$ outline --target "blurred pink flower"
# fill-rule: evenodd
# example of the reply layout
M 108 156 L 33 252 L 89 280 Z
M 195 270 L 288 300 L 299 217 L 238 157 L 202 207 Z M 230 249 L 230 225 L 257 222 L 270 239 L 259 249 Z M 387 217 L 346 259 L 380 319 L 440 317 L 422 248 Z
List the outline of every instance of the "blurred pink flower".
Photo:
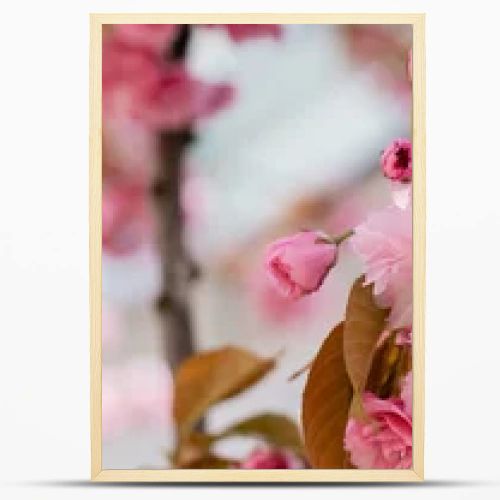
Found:
M 412 344 L 412 329 L 408 327 L 399 330 L 397 333 L 395 341 L 396 345 L 405 346 L 411 346 Z
M 142 118 L 151 126 L 158 129 L 177 129 L 185 127 L 195 120 L 208 117 L 230 104 L 234 96 L 234 89 L 228 84 L 207 84 L 191 77 L 184 66 L 179 64 L 172 64 L 165 67 L 161 75 L 149 88 L 144 91 L 138 104 Z
M 284 295 L 280 291 L 265 273 L 254 270 L 254 272 L 250 272 L 248 277 L 247 290 L 252 301 L 261 317 L 266 320 L 276 325 L 283 325 L 306 316 L 313 311 L 317 309 L 317 294 L 307 296 L 300 300 L 296 300 L 290 296 Z
M 412 464 L 412 423 L 411 416 L 405 412 L 403 401 L 397 398 L 381 399 L 370 393 L 364 393 L 363 398 L 364 408 L 369 418 L 369 422 L 362 422 L 351 418 L 347 424 L 344 443 L 346 450 L 350 452 L 350 459 L 353 465 L 361 469 L 409 469 Z
M 162 57 L 151 50 L 122 43 L 119 39 L 111 37 L 103 45 L 103 74 L 102 78 L 103 100 L 103 108 L 106 118 L 113 117 L 141 120 L 146 126 L 155 129 L 176 129 L 185 127 L 195 120 L 208 117 L 231 102 L 234 94 L 233 88 L 226 84 L 208 84 L 191 77 L 183 64 L 164 61 Z
M 256 448 L 240 465 L 240 469 L 301 469 L 305 468 L 305 464 L 294 454 L 288 450 L 275 448 Z
M 140 104 L 142 95 L 160 78 L 161 72 L 158 56 L 146 49 L 131 47 L 122 43 L 113 36 L 103 41 L 102 81 L 103 109 L 106 118 L 108 115 L 116 117 L 140 118 Z
M 154 51 L 161 55 L 165 52 L 173 41 L 178 31 L 178 25 L 172 24 L 118 24 L 113 26 L 113 36 L 122 43 L 132 47 L 147 49 Z
M 403 184 L 396 181 L 391 183 L 391 193 L 393 204 L 402 209 L 405 209 L 412 205 L 412 183 L 405 183 Z
M 412 286 L 413 278 L 412 255 L 412 212 L 410 204 L 404 210 L 396 206 L 390 206 L 378 212 L 373 213 L 361 224 L 355 228 L 355 232 L 349 242 L 354 252 L 360 257 L 364 264 L 365 284 L 374 283 L 374 293 L 380 306 L 392 308 L 388 321 L 392 328 L 412 326 L 413 303 Z
M 115 351 L 121 347 L 123 340 L 123 327 L 122 318 L 118 310 L 107 303 L 102 303 L 102 320 L 101 324 L 102 328 L 102 347 L 105 355 Z
M 402 385 L 401 394 L 401 398 L 404 404 L 404 410 L 408 415 L 412 416 L 413 396 L 413 377 L 412 372 L 409 372 L 403 380 Z
M 282 34 L 282 27 L 278 24 L 224 24 L 220 25 L 215 24 L 211 25 L 205 25 L 209 27 L 224 27 L 227 31 L 231 39 L 236 42 L 241 42 L 252 38 L 267 37 L 271 37 L 276 39 L 280 39 Z
M 408 182 L 412 180 L 412 146 L 410 140 L 399 138 L 401 139 L 395 139 L 383 152 L 380 160 L 382 171 L 386 177 L 392 180 L 402 182 Z
M 171 423 L 172 401 L 172 377 L 165 363 L 159 360 L 147 359 L 138 359 L 114 367 L 103 366 L 102 381 L 102 422 L 104 439 L 112 439 L 129 430 L 135 429 L 154 428 L 165 429 Z
M 283 295 L 295 299 L 315 291 L 320 287 L 331 268 L 335 265 L 337 256 L 337 246 L 333 243 L 328 241 L 327 236 L 318 231 L 303 231 L 291 236 L 279 239 L 268 246 L 266 252 L 266 263 L 267 271 L 272 281 Z
M 123 178 L 110 178 L 104 182 L 102 198 L 102 233 L 103 249 L 113 255 L 123 255 L 135 251 L 151 237 L 153 225 L 153 217 L 148 205 L 147 190 L 143 183 Z
M 327 222 L 328 231 L 332 234 L 341 234 L 357 225 L 363 220 L 367 210 L 366 204 L 363 200 L 361 196 L 353 195 L 346 196 L 337 203 L 336 203 L 330 216 Z
M 411 83 L 412 80 L 413 74 L 413 66 L 412 53 L 412 49 L 409 49 L 408 53 L 407 64 L 407 71 L 408 79 Z
M 400 101 L 405 110 L 411 102 L 411 89 L 408 83 L 405 61 L 407 53 L 407 48 L 411 41 L 411 36 L 405 27 L 401 27 L 382 25 L 359 25 L 345 26 L 347 47 L 350 51 L 354 61 L 363 64 L 366 71 L 374 76 L 375 83 L 379 84 L 384 92 L 390 91 L 395 99 Z
M 115 172 L 119 175 L 131 176 L 144 176 L 144 182 L 149 182 L 155 172 L 157 157 L 157 143 L 155 134 L 141 121 L 125 117 L 117 118 L 108 115 L 103 122 L 103 154 L 105 164 L 104 168 Z

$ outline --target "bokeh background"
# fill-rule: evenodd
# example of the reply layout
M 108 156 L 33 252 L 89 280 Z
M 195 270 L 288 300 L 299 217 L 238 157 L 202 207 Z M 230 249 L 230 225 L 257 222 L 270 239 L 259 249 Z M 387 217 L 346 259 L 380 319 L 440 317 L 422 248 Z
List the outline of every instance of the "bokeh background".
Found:
M 186 149 L 181 197 L 184 242 L 200 273 L 190 288 L 194 346 L 197 351 L 230 344 L 245 347 L 266 357 L 281 352 L 277 370 L 248 392 L 213 409 L 206 419 L 206 427 L 215 431 L 241 418 L 265 411 L 277 411 L 299 421 L 303 378 L 289 382 L 287 377 L 310 361 L 327 332 L 343 315 L 349 285 L 360 272 L 359 262 L 343 247 L 342 263 L 331 272 L 323 288 L 303 301 L 291 302 L 279 297 L 268 282 L 261 262 L 265 245 L 275 238 L 306 227 L 320 228 L 335 235 L 359 223 L 367 212 L 389 202 L 388 187 L 378 172 L 380 151 L 394 138 L 410 135 L 411 91 L 405 67 L 412 37 L 411 26 L 358 25 L 354 26 L 282 25 L 281 37 L 258 37 L 235 43 L 224 29 L 193 29 L 185 61 L 191 74 L 206 82 L 228 82 L 236 89 L 231 104 L 209 118 L 196 122 L 196 138 Z M 163 324 L 156 304 L 162 288 L 161 259 L 157 228 L 162 219 L 145 188 L 157 167 L 157 144 L 133 119 L 105 116 L 103 123 L 103 304 L 103 468 L 113 469 L 169 467 L 168 454 L 175 442 L 172 421 L 172 371 L 166 360 Z M 221 453 L 240 458 L 255 446 L 251 440 L 234 439 L 221 443 Z

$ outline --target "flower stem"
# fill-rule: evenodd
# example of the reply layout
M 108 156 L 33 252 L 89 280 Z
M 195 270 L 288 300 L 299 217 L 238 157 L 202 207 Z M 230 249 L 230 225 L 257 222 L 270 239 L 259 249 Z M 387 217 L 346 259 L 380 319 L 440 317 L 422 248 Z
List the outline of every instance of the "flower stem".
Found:
M 354 234 L 354 230 L 350 229 L 341 234 L 337 236 L 336 236 L 331 240 L 337 245 L 341 244 L 341 243 L 349 238 Z

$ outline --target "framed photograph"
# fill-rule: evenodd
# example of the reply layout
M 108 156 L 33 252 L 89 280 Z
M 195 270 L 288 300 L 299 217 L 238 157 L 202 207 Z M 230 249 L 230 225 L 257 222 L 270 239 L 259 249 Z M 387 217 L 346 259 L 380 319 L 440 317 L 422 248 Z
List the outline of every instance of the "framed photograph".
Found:
M 97 481 L 247 482 L 423 481 L 424 475 L 425 123 L 424 14 L 92 14 L 90 18 L 90 152 L 91 478 Z

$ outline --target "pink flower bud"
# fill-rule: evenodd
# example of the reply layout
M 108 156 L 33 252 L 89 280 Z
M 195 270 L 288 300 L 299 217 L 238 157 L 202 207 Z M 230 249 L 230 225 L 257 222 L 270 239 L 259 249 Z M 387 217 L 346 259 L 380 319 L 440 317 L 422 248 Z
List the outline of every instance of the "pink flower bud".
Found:
M 383 172 L 386 177 L 392 180 L 402 182 L 410 182 L 412 179 L 412 146 L 410 141 L 406 139 L 395 139 L 383 152 L 381 158 L 381 167 Z
M 273 449 L 257 448 L 240 464 L 240 468 L 245 469 L 301 469 L 305 468 L 305 465 L 299 458 L 289 451 L 278 449 Z
M 320 287 L 329 271 L 336 264 L 337 252 L 337 246 L 322 233 L 318 231 L 303 231 L 289 237 L 282 238 L 269 245 L 266 254 L 266 264 L 267 270 L 273 282 L 283 295 L 292 298 L 298 298 L 315 291 Z

